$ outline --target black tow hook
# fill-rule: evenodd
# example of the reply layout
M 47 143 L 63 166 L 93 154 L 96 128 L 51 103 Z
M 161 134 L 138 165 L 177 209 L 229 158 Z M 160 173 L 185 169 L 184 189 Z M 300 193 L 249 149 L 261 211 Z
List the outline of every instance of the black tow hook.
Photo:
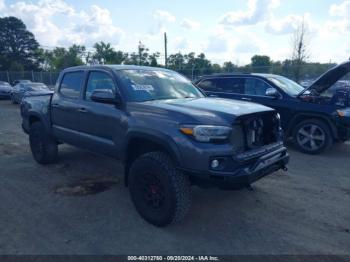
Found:
M 288 167 L 287 166 L 283 166 L 282 169 L 284 171 L 288 171 Z

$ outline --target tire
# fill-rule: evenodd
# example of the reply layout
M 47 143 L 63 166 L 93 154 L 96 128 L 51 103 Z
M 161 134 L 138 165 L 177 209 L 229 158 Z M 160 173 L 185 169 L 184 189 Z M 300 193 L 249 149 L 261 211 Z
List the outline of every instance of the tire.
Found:
M 328 125 L 324 121 L 316 119 L 309 119 L 301 122 L 294 128 L 293 135 L 293 141 L 298 150 L 304 153 L 311 154 L 318 154 L 325 150 L 329 148 L 333 145 L 333 139 L 332 134 Z
M 39 164 L 50 164 L 56 162 L 58 153 L 58 146 L 56 142 L 47 132 L 44 126 L 41 122 L 35 122 L 30 126 L 29 135 L 29 139 L 31 151 L 34 158 Z
M 161 227 L 176 223 L 182 220 L 189 209 L 191 201 L 190 182 L 188 177 L 176 169 L 168 155 L 165 153 L 158 151 L 144 154 L 138 158 L 132 163 L 129 174 L 129 187 L 131 198 L 138 213 L 148 222 L 156 226 Z

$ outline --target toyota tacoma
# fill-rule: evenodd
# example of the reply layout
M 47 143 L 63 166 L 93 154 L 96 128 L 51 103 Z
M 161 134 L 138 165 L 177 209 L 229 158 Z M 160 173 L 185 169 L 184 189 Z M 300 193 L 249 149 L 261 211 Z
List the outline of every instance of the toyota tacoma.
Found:
M 279 116 L 273 109 L 254 103 L 207 97 L 186 78 L 175 72 L 166 69 L 121 65 L 111 66 L 84 66 L 65 69 L 60 75 L 53 94 L 49 92 L 24 98 L 21 104 L 22 126 L 25 132 L 29 134 L 30 147 L 34 158 L 39 164 L 48 164 L 57 161 L 58 145 L 65 143 L 122 160 L 125 168 L 125 182 L 137 211 L 145 220 L 157 226 L 164 226 L 179 221 L 185 216 L 190 204 L 190 186 L 195 185 L 204 187 L 213 186 L 226 189 L 240 189 L 246 187 L 264 176 L 285 168 L 290 158 L 282 141 L 283 136 Z

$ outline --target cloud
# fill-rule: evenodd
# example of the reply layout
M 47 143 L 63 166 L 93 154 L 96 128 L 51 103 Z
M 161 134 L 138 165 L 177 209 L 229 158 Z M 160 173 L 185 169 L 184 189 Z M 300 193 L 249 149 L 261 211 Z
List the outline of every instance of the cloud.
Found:
M 306 13 L 302 15 L 298 15 L 292 14 L 288 15 L 283 18 L 279 19 L 274 17 L 274 15 L 271 15 L 269 20 L 267 21 L 265 25 L 265 29 L 268 33 L 278 35 L 290 34 L 295 32 L 295 31 L 303 21 L 305 26 L 308 31 L 308 32 L 313 34 L 317 32 L 319 30 L 319 26 L 313 23 L 310 13 Z
M 150 32 L 150 34 L 154 35 L 161 34 L 167 31 L 166 24 L 175 22 L 176 21 L 176 17 L 167 11 L 158 9 L 153 12 L 153 17 L 157 22 L 157 23 L 156 27 L 151 29 Z
M 186 29 L 192 30 L 196 30 L 200 28 L 200 23 L 196 21 L 186 18 L 185 19 L 184 18 L 180 24 L 180 26 Z
M 5 4 L 4 0 L 0 0 L 0 11 L 4 9 L 5 8 Z
M 210 36 L 208 39 L 208 43 L 206 47 L 206 51 L 208 52 L 217 53 L 223 53 L 227 51 L 228 51 L 228 44 L 227 39 L 223 38 L 224 37 Z
M 329 11 L 330 15 L 335 16 L 345 17 L 349 17 L 350 15 L 350 0 L 346 0 L 340 4 L 335 4 L 331 5 Z
M 281 19 L 272 18 L 266 23 L 265 28 L 268 33 L 275 34 L 286 34 L 293 33 L 298 27 L 302 21 L 304 17 L 297 15 L 287 15 L 287 16 Z
M 329 35 L 340 34 L 348 33 L 350 30 L 350 0 L 346 0 L 339 4 L 335 4 L 331 5 L 329 9 L 329 13 L 332 17 L 336 17 L 336 19 L 334 20 L 330 20 L 326 21 L 324 27 L 323 31 L 329 34 Z
M 241 10 L 237 11 L 229 12 L 221 16 L 218 22 L 223 25 L 230 26 L 253 25 L 265 20 L 266 20 L 272 9 L 276 8 L 280 4 L 279 0 L 248 0 L 248 10 L 244 11 Z
M 123 35 L 123 31 L 118 27 L 114 25 L 109 11 L 96 5 L 91 5 L 88 11 L 81 11 L 77 12 L 74 8 L 63 0 L 40 0 L 37 4 L 22 2 L 18 2 L 8 6 L 3 6 L 3 16 L 15 16 L 23 20 L 29 30 L 33 32 L 41 45 L 48 46 L 66 46 L 74 43 L 86 45 L 91 45 L 95 42 L 100 41 L 112 41 L 112 44 L 117 44 Z
M 115 44 L 118 44 L 120 40 L 124 33 L 119 27 L 114 26 L 111 16 L 110 11 L 107 9 L 102 8 L 96 5 L 91 5 L 89 12 L 84 12 L 80 13 L 81 22 L 72 26 L 69 31 L 67 35 L 68 39 L 77 43 L 82 44 L 93 45 L 95 42 L 103 40 L 104 41 L 111 41 Z
M 235 49 L 234 49 L 236 53 L 244 53 L 253 54 L 258 53 L 260 52 L 260 48 L 256 42 L 252 41 L 241 41 L 236 45 Z
M 174 22 L 176 21 L 176 17 L 170 13 L 166 11 L 162 10 L 159 10 L 159 9 L 155 11 L 153 15 L 154 18 L 162 22 Z
M 176 39 L 175 37 L 174 43 L 174 47 L 177 51 L 178 50 L 182 51 L 188 48 L 189 47 L 189 43 L 187 39 L 183 37 L 177 37 Z

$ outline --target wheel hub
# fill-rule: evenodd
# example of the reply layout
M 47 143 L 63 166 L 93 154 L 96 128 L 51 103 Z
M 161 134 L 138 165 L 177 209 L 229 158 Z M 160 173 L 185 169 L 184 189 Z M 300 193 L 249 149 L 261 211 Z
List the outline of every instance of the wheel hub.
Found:
M 297 141 L 300 146 L 307 150 L 309 150 L 313 151 L 317 150 L 323 146 L 325 142 L 325 133 L 322 128 L 314 124 L 309 124 L 302 126 L 299 130 L 297 136 Z

